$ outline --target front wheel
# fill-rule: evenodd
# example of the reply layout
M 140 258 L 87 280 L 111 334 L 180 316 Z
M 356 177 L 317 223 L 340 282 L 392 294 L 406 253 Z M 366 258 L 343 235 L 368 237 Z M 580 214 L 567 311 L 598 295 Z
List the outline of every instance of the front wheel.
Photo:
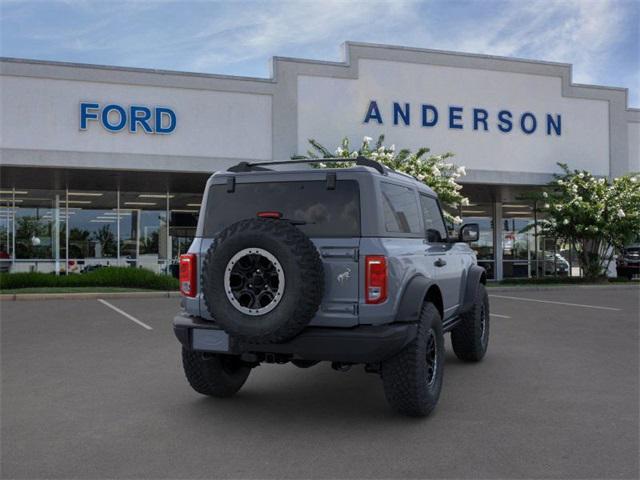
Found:
M 441 317 L 436 307 L 431 303 L 424 303 L 418 326 L 418 332 L 415 339 L 396 355 L 382 363 L 381 373 L 386 397 L 391 406 L 400 413 L 408 416 L 419 417 L 428 415 L 435 407 L 438 401 L 442 385 L 444 361 L 444 342 Z
M 212 354 L 194 351 L 183 348 L 182 353 L 183 366 L 188 382 L 195 391 L 204 395 L 215 397 L 230 397 L 240 390 L 249 375 L 251 368 L 237 356 Z
M 461 322 L 451 331 L 451 341 L 454 352 L 459 359 L 468 362 L 477 362 L 483 359 L 487 351 L 489 339 L 490 313 L 488 294 L 483 284 L 478 284 L 473 306 L 471 310 L 461 315 Z

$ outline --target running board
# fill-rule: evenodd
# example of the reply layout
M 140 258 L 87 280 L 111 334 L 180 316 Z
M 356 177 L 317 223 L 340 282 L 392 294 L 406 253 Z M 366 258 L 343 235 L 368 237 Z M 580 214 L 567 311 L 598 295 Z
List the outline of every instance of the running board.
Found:
M 443 332 L 446 333 L 452 330 L 461 320 L 460 316 L 457 316 L 450 318 L 443 322 Z

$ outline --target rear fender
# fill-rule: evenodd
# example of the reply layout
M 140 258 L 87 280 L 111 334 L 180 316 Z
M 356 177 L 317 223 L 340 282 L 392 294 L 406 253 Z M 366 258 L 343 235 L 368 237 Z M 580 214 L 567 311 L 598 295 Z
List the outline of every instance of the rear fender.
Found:
M 417 322 L 420 317 L 421 310 L 430 287 L 432 287 L 436 282 L 421 275 L 415 275 L 408 283 L 402 295 L 395 319 L 396 322 Z

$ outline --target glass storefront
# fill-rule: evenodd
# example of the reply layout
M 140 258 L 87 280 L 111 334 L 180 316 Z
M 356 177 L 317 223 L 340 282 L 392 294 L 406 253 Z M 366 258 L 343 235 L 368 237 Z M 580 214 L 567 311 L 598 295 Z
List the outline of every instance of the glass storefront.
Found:
M 61 273 L 79 273 L 106 266 L 126 266 L 144 268 L 177 276 L 179 255 L 187 251 L 194 237 L 202 198 L 202 194 L 152 191 L 147 192 L 82 190 L 43 190 L 14 188 L 0 190 L 0 271 L 33 271 Z M 564 245 L 536 234 L 535 222 L 540 220 L 532 203 L 515 201 L 498 203 L 486 201 L 448 210 L 452 215 L 461 217 L 463 223 L 477 223 L 480 227 L 480 238 L 469 246 L 476 251 L 478 263 L 486 269 L 489 279 L 499 279 L 499 265 L 502 270 L 502 278 L 522 278 L 540 276 L 579 275 L 574 254 Z
M 177 275 L 177 258 L 187 250 L 194 236 L 201 199 L 200 194 L 175 194 L 163 192 L 90 191 L 74 190 L 29 190 L 16 188 L 2 190 L 0 197 L 0 271 L 35 271 L 51 273 L 78 273 L 105 266 L 126 266 L 146 268 L 154 271 Z

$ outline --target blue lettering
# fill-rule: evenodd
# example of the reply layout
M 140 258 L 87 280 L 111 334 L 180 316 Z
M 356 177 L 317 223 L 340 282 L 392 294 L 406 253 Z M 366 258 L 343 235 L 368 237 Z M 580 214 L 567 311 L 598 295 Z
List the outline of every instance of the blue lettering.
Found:
M 405 103 L 404 111 L 401 107 L 399 103 L 394 102 L 393 107 L 393 116 L 394 120 L 393 121 L 394 125 L 398 125 L 399 121 L 398 117 L 401 117 L 405 125 L 410 125 L 410 107 L 409 103 Z
M 369 105 L 367 112 L 365 116 L 364 123 L 368 123 L 372 119 L 376 119 L 379 124 L 383 124 L 382 117 L 378 107 L 377 102 L 372 100 Z
M 156 133 L 161 134 L 167 134 L 171 133 L 175 130 L 176 126 L 176 117 L 175 113 L 171 109 L 163 107 L 156 107 L 155 112 L 155 129 Z M 163 118 L 168 117 L 168 123 L 164 126 Z
M 547 135 L 551 135 L 551 129 L 553 128 L 557 136 L 561 136 L 561 116 L 560 114 L 556 114 L 556 119 L 555 123 L 554 120 L 551 114 L 547 114 Z
M 122 130 L 125 126 L 127 121 L 127 116 L 125 110 L 119 105 L 112 104 L 107 106 L 102 110 L 101 120 L 104 127 L 108 130 L 114 132 Z M 112 111 L 118 112 L 119 118 L 119 122 L 115 124 L 111 124 L 109 120 L 109 113 Z
M 488 119 L 488 112 L 484 109 L 474 108 L 473 113 L 473 129 L 478 131 L 478 124 L 482 122 L 484 131 L 488 131 L 487 117 Z
M 511 131 L 513 127 L 512 120 L 512 113 L 507 110 L 501 110 L 498 114 L 498 121 L 499 119 L 498 129 L 502 132 L 507 133 Z
M 432 127 L 436 125 L 438 121 L 438 111 L 436 107 L 432 105 L 424 104 L 422 106 L 422 126 L 427 127 Z M 429 120 L 429 111 L 432 115 L 431 120 Z
M 523 132 L 527 134 L 531 134 L 536 131 L 537 126 L 537 122 L 536 117 L 531 112 L 526 112 L 521 115 L 520 121 L 520 125 Z M 531 127 L 527 128 L 527 121 L 526 123 L 527 118 L 531 118 L 530 126 Z
M 87 120 L 96 120 L 98 117 L 97 113 L 91 112 L 89 110 L 95 110 L 99 109 L 99 104 L 95 103 L 80 103 L 80 130 L 87 130 Z
M 148 123 L 152 116 L 151 111 L 149 108 L 142 106 L 138 106 L 132 105 L 130 108 L 130 122 L 129 131 L 132 133 L 136 133 L 138 124 L 140 124 L 146 133 L 153 133 L 153 129 L 151 127 Z
M 455 123 L 455 121 L 462 120 L 463 107 L 451 106 L 449 108 L 449 129 L 463 129 L 463 125 L 460 123 Z

